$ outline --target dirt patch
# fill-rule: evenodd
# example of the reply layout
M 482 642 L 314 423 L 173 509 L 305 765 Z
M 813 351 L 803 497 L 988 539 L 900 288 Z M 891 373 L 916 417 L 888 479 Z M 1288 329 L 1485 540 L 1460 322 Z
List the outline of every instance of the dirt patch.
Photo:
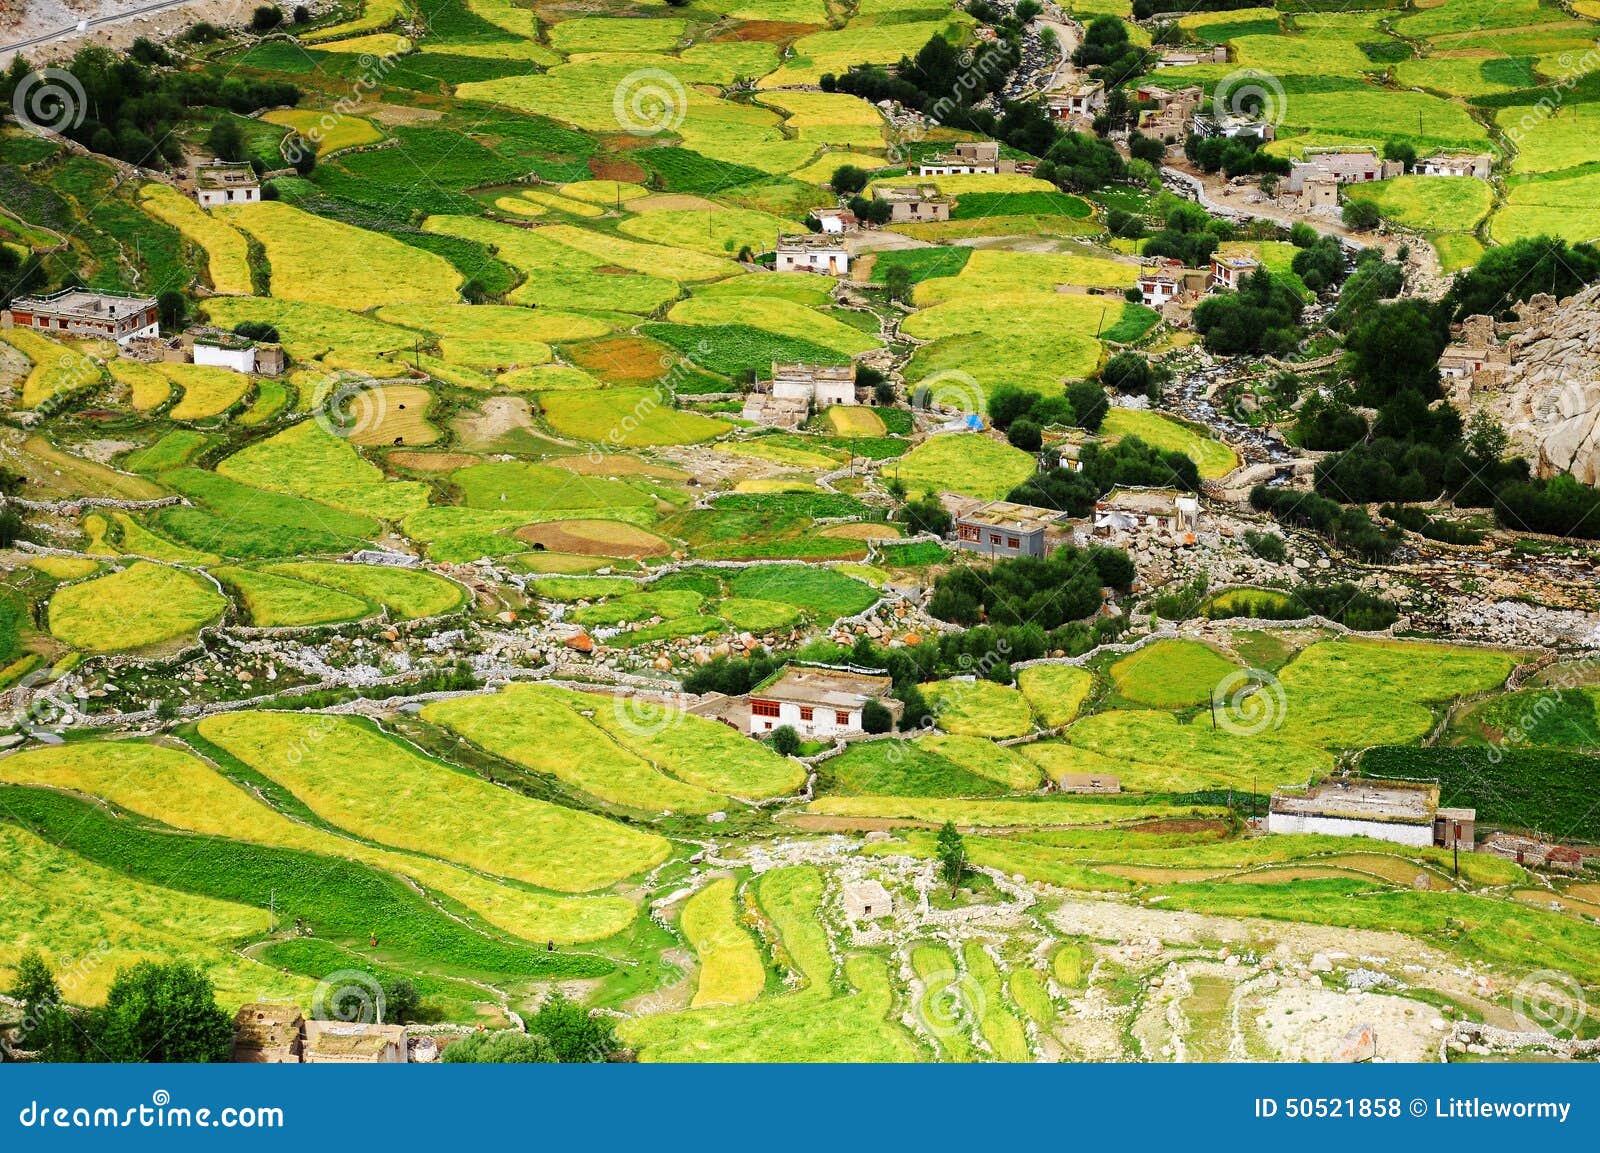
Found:
M 592 271 L 599 274 L 626 276 L 642 275 L 634 269 L 627 268 L 620 266 L 610 264 L 597 266 Z
M 554 552 L 575 553 L 633 559 L 662 555 L 671 551 L 671 544 L 659 536 L 621 522 L 601 520 L 565 520 L 529 525 L 517 530 L 514 536 L 518 539 Z
M 618 157 L 603 155 L 590 156 L 588 163 L 589 170 L 595 179 L 633 183 L 643 183 L 649 176 L 648 172 L 635 162 Z
M 708 38 L 713 41 L 729 41 L 785 43 L 822 30 L 821 26 L 801 23 L 774 21 L 745 21 L 733 27 L 723 30 Z
M 822 530 L 821 536 L 839 539 L 862 540 L 875 539 L 899 535 L 889 525 L 869 522 L 856 522 L 830 526 Z
M 471 454 L 441 452 L 437 453 L 405 452 L 392 452 L 385 458 L 389 463 L 397 467 L 420 472 L 452 472 L 476 463 L 479 458 Z
M 1179 834 L 1188 835 L 1202 833 L 1212 833 L 1219 839 L 1223 838 L 1227 832 L 1226 826 L 1222 821 L 1191 818 L 1172 818 L 1174 819 L 1154 820 L 1130 826 L 1130 831 L 1155 834 Z
M 653 381 L 661 377 L 665 364 L 672 363 L 673 353 L 666 346 L 642 337 L 617 336 L 565 346 L 563 353 L 573 364 L 609 382 L 634 384 Z
M 608 454 L 595 459 L 590 453 L 550 459 L 547 463 L 580 475 L 621 476 L 641 476 L 682 483 L 689 479 L 688 474 L 669 467 L 624 454 Z
M 358 110 L 358 114 L 365 116 L 385 126 L 407 125 L 434 121 L 442 118 L 443 113 L 436 110 L 374 102 L 369 104 L 363 103 Z
M 689 194 L 662 193 L 640 198 L 628 203 L 628 209 L 635 212 L 643 213 L 655 211 L 716 211 L 721 207 L 714 202 Z
M 900 829 L 932 829 L 938 827 L 936 823 L 904 819 L 861 817 L 844 817 L 821 814 L 795 813 L 782 813 L 777 820 L 782 824 L 810 832 L 839 833 L 885 831 Z

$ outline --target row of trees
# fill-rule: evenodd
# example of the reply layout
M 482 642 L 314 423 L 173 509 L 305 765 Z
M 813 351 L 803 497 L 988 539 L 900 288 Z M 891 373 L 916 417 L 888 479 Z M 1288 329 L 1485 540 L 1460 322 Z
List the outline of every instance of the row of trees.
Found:
M 298 103 L 301 93 L 293 84 L 199 71 L 174 70 L 165 66 L 171 59 L 163 48 L 146 42 L 146 49 L 124 56 L 98 46 L 81 47 L 65 66 L 82 92 L 81 108 L 76 93 L 66 92 L 59 103 L 40 111 L 64 135 L 99 153 L 144 166 L 180 165 L 185 162 L 177 128 L 198 109 L 221 109 L 242 114 L 264 108 Z M 9 106 L 32 69 L 19 54 L 0 79 L 0 106 Z

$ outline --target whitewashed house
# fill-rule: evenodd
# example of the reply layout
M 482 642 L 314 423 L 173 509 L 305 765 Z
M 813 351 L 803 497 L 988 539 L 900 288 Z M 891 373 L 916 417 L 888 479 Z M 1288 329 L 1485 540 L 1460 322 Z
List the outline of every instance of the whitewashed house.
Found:
M 849 251 L 844 241 L 823 234 L 781 235 L 776 248 L 775 269 L 780 272 L 806 271 L 836 276 L 848 275 L 850 259 Z
M 869 701 L 881 702 L 896 719 L 904 706 L 889 697 L 893 681 L 887 676 L 860 673 L 848 670 L 790 664 L 748 693 L 750 736 L 763 736 L 782 726 L 790 726 L 803 737 L 828 739 L 845 738 L 863 733 L 862 710 Z

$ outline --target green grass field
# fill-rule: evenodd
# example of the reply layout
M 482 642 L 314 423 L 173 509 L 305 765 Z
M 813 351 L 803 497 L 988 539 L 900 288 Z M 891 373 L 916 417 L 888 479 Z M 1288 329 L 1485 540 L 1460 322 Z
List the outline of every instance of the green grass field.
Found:
M 897 476 L 911 494 L 947 491 L 990 499 L 1002 497 L 1036 471 L 1037 465 L 1032 456 L 1004 443 L 977 434 L 946 434 L 929 438 L 888 468 L 892 476 Z
M 1219 683 L 1240 669 L 1236 663 L 1212 647 L 1194 641 L 1160 640 L 1118 659 L 1110 668 L 1110 674 L 1119 694 L 1134 703 L 1169 709 L 1208 704 Z
M 1017 675 L 1017 684 L 1031 707 L 1045 725 L 1053 727 L 1069 723 L 1077 716 L 1093 686 L 1093 678 L 1086 670 L 1066 665 L 1040 665 L 1020 670 Z
M 449 851 L 447 860 L 564 893 L 598 889 L 658 863 L 669 851 L 664 840 L 593 815 L 520 796 L 423 756 L 368 724 L 349 719 L 260 712 L 215 715 L 199 723 L 200 734 L 287 789 L 324 819 L 358 836 L 417 852 Z M 492 825 L 482 820 L 485 812 L 496 814 Z
M 1026 698 L 1017 690 L 984 679 L 934 681 L 920 687 L 936 717 L 939 727 L 948 733 L 997 738 L 1018 736 L 1032 729 L 1032 716 Z
M 423 710 L 423 719 L 454 731 L 487 751 L 534 772 L 548 774 L 573 787 L 609 803 L 648 813 L 670 811 L 703 814 L 728 806 L 727 798 L 700 786 L 669 777 L 648 760 L 621 746 L 598 725 L 602 709 L 615 709 L 626 720 L 626 705 L 597 697 L 592 699 L 554 686 L 517 685 L 495 694 L 466 697 L 432 703 Z M 595 720 L 586 719 L 579 709 L 593 712 Z
M 1386 217 L 1399 225 L 1427 231 L 1470 232 L 1488 215 L 1493 201 L 1492 190 L 1485 181 L 1469 177 L 1400 176 L 1390 180 L 1354 186 L 1346 191 L 1347 198 L 1372 201 Z
M 218 618 L 227 602 L 208 584 L 186 572 L 140 560 L 120 571 L 59 589 L 50 599 L 48 617 L 50 632 L 63 642 L 88 651 L 107 652 L 142 648 L 186 636 Z
M 724 877 L 714 880 L 687 900 L 680 916 L 679 927 L 695 952 L 701 966 L 697 988 L 692 1004 L 694 1008 L 745 1004 L 755 1000 L 761 993 L 765 983 L 765 968 L 760 954 L 748 934 L 736 920 L 737 885 L 733 878 Z

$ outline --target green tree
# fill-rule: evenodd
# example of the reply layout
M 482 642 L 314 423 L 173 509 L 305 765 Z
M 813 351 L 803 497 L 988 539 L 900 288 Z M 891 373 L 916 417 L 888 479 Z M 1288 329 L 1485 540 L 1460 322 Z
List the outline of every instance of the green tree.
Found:
M 162 964 L 146 961 L 117 973 L 103 1007 L 91 1016 L 96 1058 L 117 1063 L 201 1063 L 226 1062 L 232 1057 L 233 1021 L 216 1003 L 212 983 L 198 968 L 184 961 Z
M 952 821 L 946 821 L 937 835 L 936 853 L 940 863 L 940 871 L 944 880 L 950 884 L 953 895 L 966 870 L 966 855 L 963 838 Z
M 1152 380 L 1152 370 L 1147 359 L 1138 353 L 1129 351 L 1121 351 L 1111 357 L 1100 373 L 1100 379 L 1106 385 L 1126 394 L 1146 393 Z
M 393 1024 L 408 1024 L 416 1021 L 421 1007 L 421 997 L 416 987 L 409 979 L 396 978 L 381 982 L 385 1022 Z
M 1357 231 L 1369 231 L 1378 227 L 1381 221 L 1381 214 L 1375 203 L 1364 199 L 1348 199 L 1342 208 L 1341 218 L 1346 226 Z
M 838 167 L 831 177 L 830 186 L 837 195 L 847 196 L 859 193 L 865 188 L 868 178 L 867 172 L 858 166 L 847 164 Z
M 157 299 L 157 309 L 159 324 L 169 329 L 182 327 L 187 311 L 187 302 L 182 293 L 176 290 L 169 289 L 159 292 Z
M 467 1063 L 486 1064 L 509 1063 L 557 1063 L 554 1047 L 543 1035 L 521 1033 L 511 1030 L 475 1034 L 450 1044 L 444 1050 L 440 1061 L 446 1063 Z
M 262 5 L 253 10 L 250 23 L 251 29 L 258 34 L 270 31 L 278 27 L 283 21 L 283 14 L 276 6 Z
M 593 1013 L 567 999 L 558 988 L 545 1001 L 527 1023 L 528 1033 L 542 1036 L 548 1041 L 557 1061 L 570 1064 L 604 1062 L 620 1051 L 622 1047 L 610 1019 Z
M 1076 425 L 1091 432 L 1098 431 L 1109 408 L 1109 401 L 1103 387 L 1094 381 L 1077 381 L 1067 387 L 1066 398 L 1072 409 Z
M 907 302 L 911 295 L 912 283 L 910 270 L 901 265 L 891 265 L 884 274 L 884 283 L 887 294 L 892 301 Z
M 798 734 L 792 726 L 782 725 L 772 731 L 769 738 L 770 744 L 774 751 L 783 756 L 792 756 L 797 752 L 800 746 L 800 739 Z
M 868 700 L 864 705 L 862 711 L 862 727 L 867 734 L 879 734 L 889 732 L 893 724 L 893 718 L 889 709 L 877 700 Z
M 206 138 L 206 148 L 218 158 L 229 161 L 241 161 L 245 159 L 245 141 L 243 131 L 235 121 L 225 115 L 214 123 Z
M 1043 446 L 1042 428 L 1031 419 L 1023 418 L 1015 421 L 1007 431 L 1007 438 L 1011 445 L 1025 452 L 1038 452 Z
M 15 1032 L 16 1048 L 29 1052 L 40 1062 L 67 1063 L 83 1060 L 82 1041 L 77 1026 L 64 1004 L 61 992 L 48 963 L 37 949 L 29 949 L 17 960 L 15 980 L 9 994 L 22 1005 L 22 1020 Z

